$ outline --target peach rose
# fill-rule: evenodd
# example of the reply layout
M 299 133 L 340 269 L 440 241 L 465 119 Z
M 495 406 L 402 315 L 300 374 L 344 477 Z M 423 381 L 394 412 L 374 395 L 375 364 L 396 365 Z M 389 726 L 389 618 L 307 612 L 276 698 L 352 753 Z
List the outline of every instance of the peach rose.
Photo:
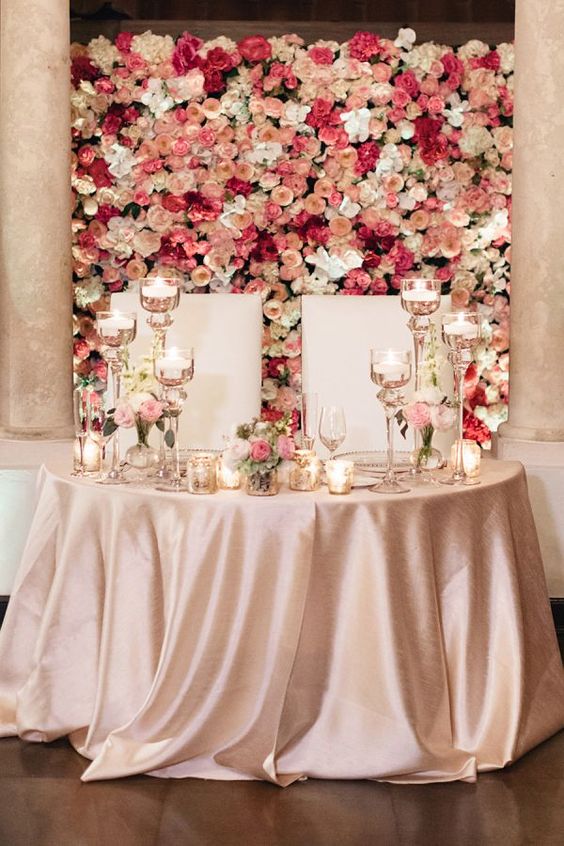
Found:
M 199 265 L 191 271 L 191 279 L 193 283 L 196 287 L 204 287 L 208 285 L 212 277 L 212 273 L 208 268 L 202 265 Z

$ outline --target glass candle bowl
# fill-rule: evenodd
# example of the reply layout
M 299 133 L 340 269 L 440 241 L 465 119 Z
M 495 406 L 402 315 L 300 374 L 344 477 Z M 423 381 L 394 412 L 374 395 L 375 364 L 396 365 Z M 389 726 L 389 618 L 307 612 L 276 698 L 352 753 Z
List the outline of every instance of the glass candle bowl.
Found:
M 411 315 L 417 317 L 427 317 L 436 312 L 440 305 L 441 293 L 441 284 L 440 280 L 431 278 L 409 278 L 401 280 L 400 294 L 402 307 Z
M 168 278 L 158 276 L 140 279 L 139 286 L 140 303 L 143 309 L 153 314 L 162 314 L 167 313 L 175 309 L 179 305 L 181 280 L 177 278 Z
M 192 349 L 180 350 L 172 348 L 169 350 L 163 351 L 162 355 L 155 360 L 154 367 L 155 375 L 160 384 L 167 388 L 180 387 L 193 378 L 194 372 L 194 358 Z

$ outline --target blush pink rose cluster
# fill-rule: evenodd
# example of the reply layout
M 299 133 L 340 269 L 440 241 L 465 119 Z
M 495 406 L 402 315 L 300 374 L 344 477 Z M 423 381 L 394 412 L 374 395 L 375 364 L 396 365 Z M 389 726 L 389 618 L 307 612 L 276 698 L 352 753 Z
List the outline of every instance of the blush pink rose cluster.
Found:
M 295 443 L 291 434 L 292 423 L 290 414 L 286 414 L 277 421 L 254 420 L 250 423 L 238 426 L 223 455 L 224 462 L 230 467 L 246 474 L 261 472 L 274 469 L 283 461 L 292 459 L 295 452 Z
M 139 443 L 146 444 L 150 428 L 163 418 L 164 405 L 151 394 L 144 393 L 130 395 L 127 400 L 118 403 L 113 413 L 113 422 L 117 428 L 131 428 L 136 427 Z

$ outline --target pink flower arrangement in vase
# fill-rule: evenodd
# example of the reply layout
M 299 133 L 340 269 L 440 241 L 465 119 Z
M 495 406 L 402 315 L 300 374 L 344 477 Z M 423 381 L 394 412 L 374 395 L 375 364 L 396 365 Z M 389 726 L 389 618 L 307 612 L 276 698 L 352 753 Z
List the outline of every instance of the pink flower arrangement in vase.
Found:
M 418 467 L 436 469 L 442 465 L 444 459 L 439 451 L 431 445 L 435 431 L 447 431 L 454 426 L 456 419 L 455 409 L 451 406 L 440 385 L 439 372 L 440 368 L 439 355 L 437 348 L 435 326 L 431 325 L 430 331 L 425 343 L 422 371 L 422 388 L 414 393 L 414 399 L 401 410 L 399 422 L 405 426 L 402 430 L 403 435 L 407 426 L 421 433 L 422 446 L 412 454 L 411 460 Z
M 153 394 L 144 392 L 128 395 L 126 399 L 119 402 L 113 412 L 109 413 L 104 428 L 104 434 L 109 437 L 118 427 L 128 429 L 135 427 L 137 432 L 137 444 L 128 449 L 125 458 L 127 463 L 138 469 L 148 469 L 154 466 L 158 461 L 159 456 L 157 451 L 149 445 L 148 440 L 150 430 L 155 423 L 160 428 L 164 428 L 165 413 L 163 404 Z
M 252 495 L 272 495 L 278 492 L 277 468 L 282 461 L 292 459 L 295 452 L 295 443 L 291 434 L 291 414 L 285 414 L 281 419 L 271 422 L 255 419 L 249 423 L 238 426 L 233 437 L 229 441 L 223 456 L 224 463 L 231 469 L 239 471 L 246 479 L 246 492 Z

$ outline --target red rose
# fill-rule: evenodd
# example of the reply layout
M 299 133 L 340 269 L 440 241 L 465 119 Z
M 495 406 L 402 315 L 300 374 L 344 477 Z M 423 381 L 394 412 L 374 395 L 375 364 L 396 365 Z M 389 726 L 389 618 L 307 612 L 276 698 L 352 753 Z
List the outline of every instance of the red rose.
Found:
M 132 32 L 121 32 L 116 36 L 115 43 L 117 49 L 121 52 L 126 53 L 130 51 L 133 38 L 134 37 Z
M 120 128 L 122 122 L 121 118 L 114 114 L 107 114 L 103 122 L 102 126 L 102 130 L 104 134 L 112 135 L 117 134 Z
M 471 59 L 470 63 L 472 68 L 483 68 L 497 72 L 500 67 L 500 58 L 498 53 L 494 49 L 483 57 Z
M 225 72 L 231 70 L 234 66 L 234 61 L 230 54 L 220 47 L 216 47 L 208 51 L 205 62 L 205 72 L 209 69 L 213 71 L 217 70 Z
M 225 187 L 234 195 L 240 194 L 246 198 L 252 193 L 253 189 L 252 185 L 250 182 L 239 179 L 236 177 L 231 177 L 227 182 Z
M 78 149 L 78 159 L 80 164 L 84 167 L 88 167 L 92 164 L 95 159 L 95 151 L 93 147 L 89 145 L 86 145 Z
M 178 39 L 173 55 L 172 60 L 174 68 L 178 75 L 182 75 L 199 64 L 199 58 L 196 54 L 204 42 L 201 39 L 185 31 L 182 36 Z
M 105 224 L 113 217 L 120 216 L 121 214 L 120 210 L 110 205 L 104 204 L 105 205 L 100 205 L 95 215 L 96 219 Z
M 272 50 L 271 46 L 264 36 L 260 35 L 250 35 L 241 40 L 237 45 L 239 53 L 244 59 L 250 63 L 255 63 L 268 60 L 272 54 Z
M 406 92 L 413 100 L 419 92 L 419 85 L 417 80 L 413 71 L 407 71 L 396 76 L 394 80 L 395 87 Z
M 96 186 L 96 188 L 109 187 L 113 184 L 113 180 L 109 170 L 107 162 L 103 159 L 99 158 L 92 163 L 88 169 L 89 174 L 93 180 Z
M 204 90 L 208 93 L 221 93 L 226 87 L 226 83 L 222 72 L 218 70 L 204 70 Z
M 487 425 L 480 420 L 472 413 L 465 410 L 463 422 L 464 437 L 476 441 L 481 444 L 491 441 L 491 433 Z
M 355 166 L 355 170 L 359 175 L 363 175 L 370 171 L 374 170 L 380 155 L 380 150 L 378 144 L 374 141 L 367 141 L 359 146 L 357 150 L 357 161 Z
M 93 82 L 102 75 L 100 69 L 95 66 L 87 56 L 77 56 L 72 60 L 71 71 L 71 77 L 72 83 L 75 88 L 78 88 L 81 81 L 85 80 Z
M 451 52 L 450 52 L 443 55 L 440 60 L 447 75 L 456 74 L 461 77 L 464 72 L 464 66 L 462 61 Z

